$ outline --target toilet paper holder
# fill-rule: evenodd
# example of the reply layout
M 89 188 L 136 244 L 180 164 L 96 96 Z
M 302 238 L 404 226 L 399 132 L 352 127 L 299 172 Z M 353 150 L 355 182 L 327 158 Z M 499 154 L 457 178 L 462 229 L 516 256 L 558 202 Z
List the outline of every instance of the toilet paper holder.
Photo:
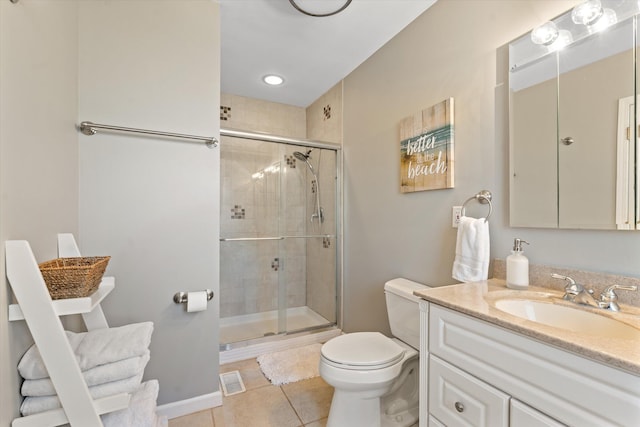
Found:
M 173 297 L 173 299 L 176 304 L 187 303 L 188 301 L 188 292 L 177 292 Z M 213 290 L 207 289 L 206 290 L 207 296 L 207 300 L 209 301 L 213 298 L 214 294 Z

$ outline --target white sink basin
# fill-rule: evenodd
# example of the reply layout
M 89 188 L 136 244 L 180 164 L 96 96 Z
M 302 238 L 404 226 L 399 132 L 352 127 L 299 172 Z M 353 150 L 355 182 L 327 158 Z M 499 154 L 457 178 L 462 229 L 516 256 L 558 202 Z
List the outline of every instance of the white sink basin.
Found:
M 640 340 L 640 329 L 608 317 L 604 316 L 579 308 L 539 301 L 519 299 L 501 299 L 494 302 L 496 308 L 507 313 L 521 318 L 561 329 L 594 336 Z

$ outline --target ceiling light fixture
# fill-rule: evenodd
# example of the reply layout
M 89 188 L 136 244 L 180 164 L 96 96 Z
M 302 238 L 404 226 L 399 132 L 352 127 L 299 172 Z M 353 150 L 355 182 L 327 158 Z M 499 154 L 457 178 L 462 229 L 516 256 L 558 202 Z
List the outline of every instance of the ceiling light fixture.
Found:
M 271 86 L 276 86 L 281 85 L 284 81 L 284 79 L 277 75 L 271 74 L 263 77 L 263 81 L 267 84 Z
M 352 0 L 288 0 L 294 8 L 303 14 L 314 17 L 328 17 L 339 13 L 348 7 Z

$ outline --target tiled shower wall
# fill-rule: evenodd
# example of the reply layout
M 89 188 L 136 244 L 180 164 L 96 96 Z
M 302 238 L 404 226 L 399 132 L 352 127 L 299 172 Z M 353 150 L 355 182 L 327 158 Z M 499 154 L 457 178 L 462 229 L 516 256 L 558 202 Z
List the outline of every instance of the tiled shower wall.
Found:
M 306 138 L 306 112 L 304 108 L 227 94 L 221 94 L 220 127 L 236 129 L 247 131 L 270 133 L 276 135 L 297 138 Z
M 330 321 L 336 321 L 336 298 L 327 298 L 336 294 L 336 264 L 335 247 L 328 251 L 326 245 L 336 245 L 336 239 L 332 238 L 328 241 L 318 241 L 314 239 L 307 242 L 307 306 Z M 307 108 L 306 115 L 307 138 L 313 140 L 336 143 L 342 145 L 342 83 L 339 83 L 322 96 L 315 102 Z M 319 177 L 321 189 L 332 189 L 336 188 L 336 175 L 328 172 L 336 170 L 335 162 L 327 156 L 322 159 Z M 321 201 L 327 217 L 323 227 L 325 233 L 335 233 L 336 225 L 336 197 L 324 197 Z M 308 203 L 314 203 L 310 199 Z

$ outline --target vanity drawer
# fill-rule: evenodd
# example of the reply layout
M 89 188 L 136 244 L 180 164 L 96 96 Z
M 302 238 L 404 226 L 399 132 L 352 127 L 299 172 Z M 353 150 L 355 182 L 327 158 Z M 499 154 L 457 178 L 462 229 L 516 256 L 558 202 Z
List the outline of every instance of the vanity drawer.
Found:
M 429 409 L 431 414 L 445 425 L 449 427 L 465 426 L 484 427 L 507 427 L 509 420 L 509 396 L 455 367 L 433 356 L 430 356 L 429 373 L 430 380 L 429 389 Z

